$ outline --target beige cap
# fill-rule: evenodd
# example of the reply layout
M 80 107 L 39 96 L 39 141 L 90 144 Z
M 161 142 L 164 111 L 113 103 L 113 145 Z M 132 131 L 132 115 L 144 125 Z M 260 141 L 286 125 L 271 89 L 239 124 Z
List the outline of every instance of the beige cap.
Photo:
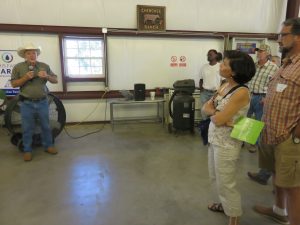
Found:
M 261 51 L 265 51 L 270 55 L 271 54 L 271 50 L 269 45 L 265 44 L 261 44 L 260 47 L 255 49 L 256 51 L 261 50 Z

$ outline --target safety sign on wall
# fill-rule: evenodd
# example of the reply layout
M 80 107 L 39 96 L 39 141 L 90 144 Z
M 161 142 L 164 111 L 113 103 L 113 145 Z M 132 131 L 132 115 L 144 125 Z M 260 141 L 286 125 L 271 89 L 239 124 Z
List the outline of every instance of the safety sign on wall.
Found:
M 0 50 L 1 57 L 0 66 L 0 89 L 6 90 L 5 91 L 7 96 L 13 96 L 19 93 L 19 88 L 14 88 L 12 87 L 10 82 L 12 70 L 15 65 L 20 62 L 22 62 L 23 59 L 21 58 L 17 55 L 17 51 L 13 50 Z
M 171 60 L 170 65 L 172 67 L 185 67 L 187 66 L 186 59 L 187 61 L 186 56 L 181 56 L 179 57 L 175 56 L 171 56 L 170 59 Z

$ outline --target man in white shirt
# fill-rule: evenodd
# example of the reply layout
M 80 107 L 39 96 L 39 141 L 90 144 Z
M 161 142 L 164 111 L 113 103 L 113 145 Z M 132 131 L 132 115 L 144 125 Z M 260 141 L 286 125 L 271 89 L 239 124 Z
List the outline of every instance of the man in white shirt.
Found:
M 200 78 L 199 82 L 200 96 L 201 105 L 202 105 L 210 99 L 214 94 L 219 87 L 221 83 L 221 78 L 219 74 L 220 63 L 218 61 L 218 53 L 216 50 L 212 49 L 208 51 L 207 55 L 207 59 L 209 63 L 204 65 L 201 69 L 199 78 Z M 206 116 L 202 114 L 202 119 L 206 119 Z

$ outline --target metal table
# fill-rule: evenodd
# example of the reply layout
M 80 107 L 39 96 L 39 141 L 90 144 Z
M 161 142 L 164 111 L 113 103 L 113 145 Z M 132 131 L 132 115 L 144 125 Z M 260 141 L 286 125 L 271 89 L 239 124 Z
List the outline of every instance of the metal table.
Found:
M 115 100 L 111 102 L 110 103 L 110 118 L 112 129 L 113 130 L 114 130 L 114 126 L 117 121 L 129 121 L 148 120 L 152 120 L 160 122 L 164 125 L 164 114 L 165 114 L 164 110 L 164 106 L 165 100 L 163 99 L 158 99 L 156 100 L 147 100 L 141 101 Z M 156 106 L 156 115 L 150 116 L 143 116 L 139 117 L 135 116 L 130 117 L 117 117 L 117 119 L 114 115 L 114 111 L 116 110 L 117 106 L 122 106 L 130 107 L 138 105 L 152 105 Z

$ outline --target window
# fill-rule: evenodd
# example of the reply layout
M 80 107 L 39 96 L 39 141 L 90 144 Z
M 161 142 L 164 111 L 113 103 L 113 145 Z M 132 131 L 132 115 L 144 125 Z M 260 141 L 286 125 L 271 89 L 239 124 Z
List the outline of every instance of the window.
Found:
M 94 38 L 88 37 L 90 38 L 76 37 L 63 37 L 64 46 L 64 56 L 65 76 L 68 78 L 105 78 L 104 69 L 104 42 L 102 38 Z

